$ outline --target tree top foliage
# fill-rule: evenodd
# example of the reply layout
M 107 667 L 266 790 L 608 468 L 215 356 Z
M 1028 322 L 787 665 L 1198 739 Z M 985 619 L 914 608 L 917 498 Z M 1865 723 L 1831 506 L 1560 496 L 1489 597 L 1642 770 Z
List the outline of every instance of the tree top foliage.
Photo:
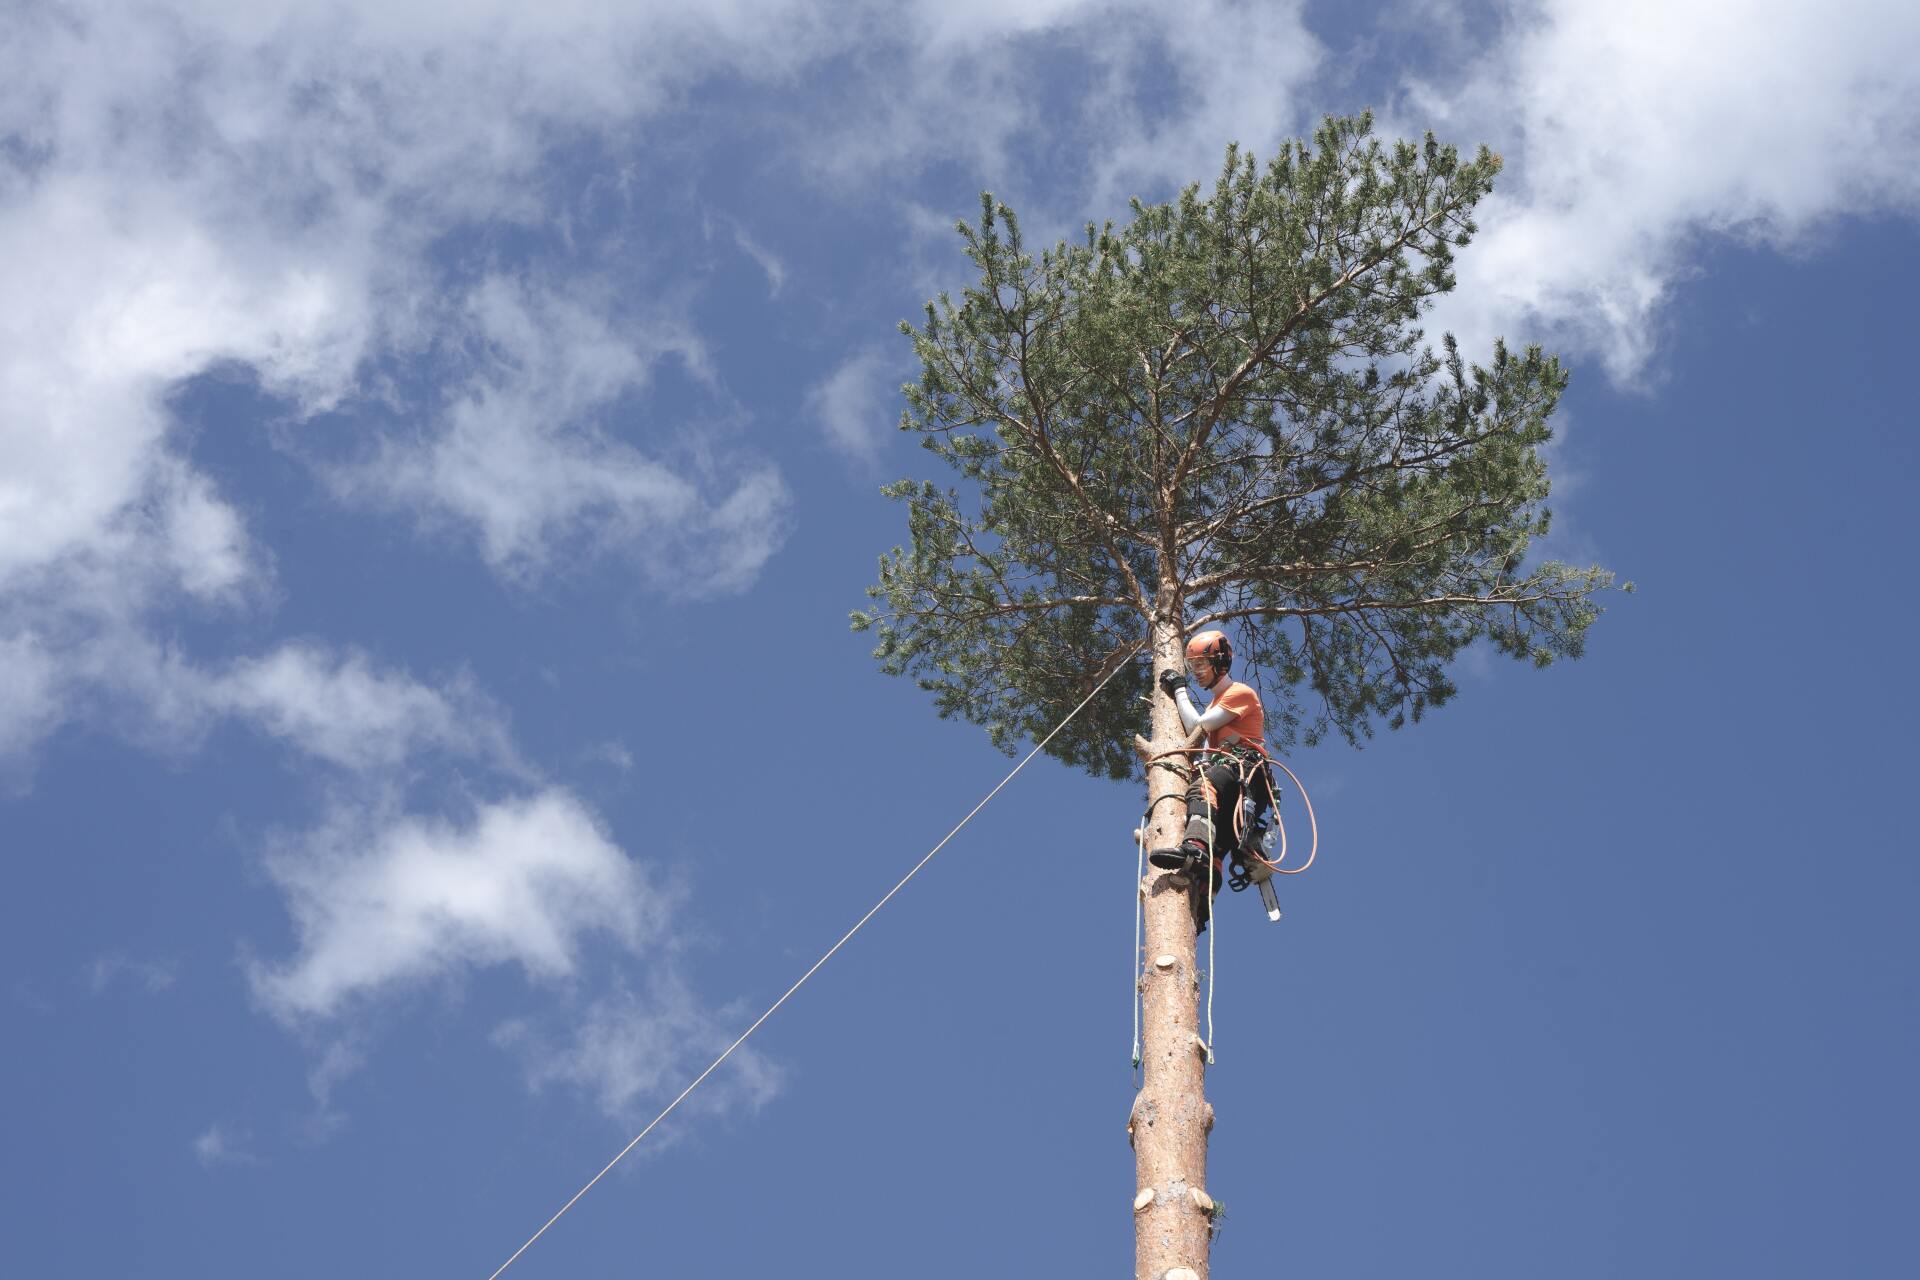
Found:
M 1003 749 L 1042 735 L 1158 628 L 1184 633 L 1223 623 L 1235 642 L 1237 675 L 1251 673 L 1266 700 L 1270 746 L 1398 726 L 1453 696 L 1446 665 L 1475 639 L 1540 665 L 1578 654 L 1609 572 L 1527 560 L 1530 540 L 1547 532 L 1549 480 L 1541 452 L 1566 375 L 1555 357 L 1496 343 L 1485 364 L 1467 364 L 1449 334 L 1435 353 L 1417 322 L 1455 282 L 1451 265 L 1501 164 L 1485 147 L 1469 160 L 1434 139 L 1383 144 L 1365 116 L 1332 119 L 1263 166 L 1233 147 L 1209 196 L 1195 183 L 1166 205 L 1134 203 L 1126 226 L 1088 224 L 1084 240 L 1029 253 L 1013 211 L 984 194 L 979 222 L 957 228 L 980 279 L 956 299 L 943 293 L 907 333 L 921 365 L 900 423 L 955 472 L 947 485 L 905 479 L 883 490 L 906 505 L 910 544 L 881 557 L 875 610 L 853 614 L 854 628 L 878 632 L 877 660 L 934 693 L 939 713 L 978 722 Z M 1152 670 L 1135 660 L 1048 750 L 1097 774 L 1126 777 Z

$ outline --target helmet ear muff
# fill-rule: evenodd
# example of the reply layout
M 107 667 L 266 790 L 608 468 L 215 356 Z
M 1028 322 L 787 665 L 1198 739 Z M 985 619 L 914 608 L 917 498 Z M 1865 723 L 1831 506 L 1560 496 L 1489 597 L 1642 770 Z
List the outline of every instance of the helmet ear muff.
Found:
M 1210 689 L 1231 672 L 1232 648 L 1226 636 L 1217 630 L 1210 630 L 1196 634 L 1187 642 L 1185 654 L 1189 669 L 1197 662 L 1207 662 L 1214 672 L 1214 680 L 1203 687 Z

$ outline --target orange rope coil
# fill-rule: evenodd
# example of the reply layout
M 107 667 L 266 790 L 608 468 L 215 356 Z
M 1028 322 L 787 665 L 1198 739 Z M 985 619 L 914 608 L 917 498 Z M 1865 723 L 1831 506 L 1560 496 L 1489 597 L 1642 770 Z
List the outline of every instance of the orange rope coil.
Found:
M 1280 844 L 1278 856 L 1270 860 L 1257 852 L 1245 851 L 1257 861 L 1279 874 L 1299 874 L 1309 869 L 1317 856 L 1318 840 L 1317 819 L 1307 790 L 1297 775 L 1283 762 L 1259 748 L 1254 748 L 1243 742 L 1242 746 L 1258 755 L 1267 764 L 1277 765 L 1293 782 L 1301 797 L 1309 819 L 1311 843 L 1306 860 L 1298 867 L 1282 867 L 1288 851 L 1288 839 L 1286 825 L 1277 799 L 1272 809 Z M 1145 764 L 1150 767 L 1157 762 L 1176 756 L 1191 756 L 1221 749 L 1203 746 L 1188 746 L 1175 748 L 1146 757 Z M 1239 848 L 1241 815 L 1237 807 L 1233 816 L 1235 848 Z M 1241 787 L 1244 796 L 1249 773 L 1242 768 Z M 1149 806 L 1149 818 L 1153 806 Z

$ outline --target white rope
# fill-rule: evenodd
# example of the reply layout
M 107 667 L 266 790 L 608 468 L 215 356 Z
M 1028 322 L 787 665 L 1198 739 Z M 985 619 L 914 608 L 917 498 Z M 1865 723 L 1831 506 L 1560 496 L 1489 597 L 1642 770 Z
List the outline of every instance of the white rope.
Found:
M 954 836 L 1080 713 L 1130 660 L 1138 645 L 1124 656 L 1093 690 L 930 850 L 858 922 L 829 949 L 638 1134 L 497 1269 L 487 1280 L 495 1280 L 583 1197 L 741 1045 L 952 840 Z
M 1144 956 L 1142 938 L 1144 903 L 1145 857 L 1144 852 L 1148 819 L 1144 817 L 1136 831 L 1137 855 L 1136 879 L 1134 883 L 1135 913 L 1135 927 L 1131 983 L 1133 1030 L 1131 1062 L 1136 1073 L 1141 1064 L 1141 1032 L 1142 977 L 1144 969 Z
M 1218 926 L 1215 917 L 1212 879 L 1214 874 L 1214 843 L 1219 815 L 1218 797 L 1216 793 L 1210 806 L 1216 823 L 1209 825 L 1208 856 L 1201 892 L 1205 901 L 1209 927 L 1208 932 L 1207 1000 L 1206 1004 L 1207 1034 L 1205 1045 L 1208 1065 L 1215 1065 L 1214 1048 L 1213 998 L 1216 981 L 1216 967 L 1214 945 Z

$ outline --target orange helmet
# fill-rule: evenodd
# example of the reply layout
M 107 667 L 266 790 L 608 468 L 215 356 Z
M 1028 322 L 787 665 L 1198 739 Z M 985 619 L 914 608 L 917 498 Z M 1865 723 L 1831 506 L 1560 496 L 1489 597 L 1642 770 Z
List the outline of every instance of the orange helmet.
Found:
M 1199 633 L 1190 638 L 1186 645 L 1185 656 L 1188 669 L 1191 674 L 1196 663 L 1204 661 L 1212 667 L 1216 681 L 1230 671 L 1232 660 L 1232 649 L 1227 637 L 1219 630 L 1208 630 Z M 1210 688 L 1213 681 L 1203 686 Z

